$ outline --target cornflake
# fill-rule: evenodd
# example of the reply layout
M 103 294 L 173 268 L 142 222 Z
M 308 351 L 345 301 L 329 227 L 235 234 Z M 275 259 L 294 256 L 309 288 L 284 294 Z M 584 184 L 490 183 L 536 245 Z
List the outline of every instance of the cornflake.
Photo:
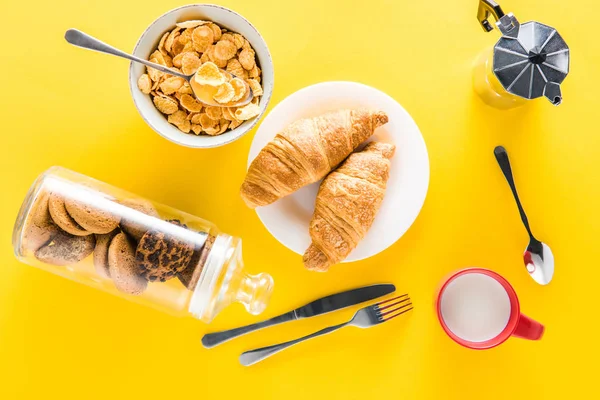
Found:
M 170 77 L 163 81 L 159 86 L 160 90 L 166 95 L 169 95 L 174 93 L 180 89 L 183 85 L 185 81 L 183 78 L 177 77 Z
M 213 97 L 217 102 L 222 103 L 227 103 L 231 101 L 235 93 L 233 88 L 231 84 L 227 82 L 225 82 L 219 86 L 217 92 Z
M 195 98 L 188 94 L 183 94 L 185 95 L 182 95 L 180 100 L 181 106 L 189 111 L 194 112 L 200 112 L 202 109 L 202 103 L 198 102 Z
M 263 95 L 263 91 L 262 87 L 259 82 L 254 79 L 247 79 L 246 81 L 248 85 L 252 91 L 254 97 L 261 96 Z
M 228 128 L 230 129 L 234 129 L 241 125 L 243 121 L 239 120 L 235 120 L 231 121 Z
M 215 126 L 218 122 L 219 121 L 210 118 L 206 113 L 202 113 L 200 116 L 200 123 L 203 129 L 204 130 L 215 127 Z
M 214 41 L 218 41 L 220 40 L 222 36 L 222 32 L 220 27 L 217 25 L 213 23 L 210 23 L 210 25 L 207 25 L 213 30 L 214 40 Z
M 202 129 L 201 125 L 192 123 L 191 125 L 191 129 L 196 135 L 200 135 L 202 133 Z
M 145 94 L 149 94 L 151 91 L 152 83 L 150 77 L 146 74 L 142 74 L 138 80 L 137 85 L 138 83 L 138 88 Z
M 237 33 L 234 33 L 233 35 L 234 41 L 234 45 L 235 43 L 236 47 L 238 50 L 242 48 L 243 47 L 246 40 L 243 36 Z
M 214 42 L 214 35 L 213 31 L 210 27 L 206 26 L 199 26 L 193 31 L 192 35 L 192 39 L 193 45 L 195 50 L 199 52 L 205 52 L 210 45 Z
M 260 109 L 258 105 L 256 104 L 250 103 L 242 107 L 240 107 L 235 111 L 235 115 L 236 119 L 241 120 L 243 121 L 248 120 L 256 116 L 260 113 Z
M 234 58 L 229 60 L 226 67 L 226 71 L 235 76 L 236 77 L 244 79 L 248 77 L 248 72 L 243 68 L 241 64 L 237 59 Z
M 222 60 L 228 61 L 236 55 L 237 49 L 235 44 L 229 41 L 225 40 L 221 40 L 215 45 L 214 54 L 217 59 Z
M 178 111 L 178 106 L 177 101 L 165 95 L 158 95 L 153 98 L 153 101 L 158 110 L 164 114 L 170 115 Z
M 200 59 L 196 53 L 184 53 L 184 54 L 181 60 L 181 64 L 182 72 L 187 75 L 190 75 L 195 73 L 201 65 Z
M 216 120 L 220 120 L 223 114 L 222 113 L 223 108 L 222 107 L 214 106 L 207 106 L 206 109 L 206 113 L 211 119 Z
M 226 82 L 226 78 L 221 72 L 219 68 L 213 62 L 208 62 L 201 65 L 196 74 L 194 78 L 197 83 L 203 85 L 218 86 Z
M 231 101 L 238 101 L 242 99 L 246 94 L 246 86 L 243 81 L 239 78 L 233 78 L 230 83 L 232 86 L 234 90 L 234 96 L 233 96 Z
M 249 49 L 244 49 L 240 52 L 239 56 L 239 60 L 242 66 L 247 70 L 251 70 L 255 65 L 255 55 L 253 50 Z
M 197 20 L 189 20 L 191 21 L 187 21 L 181 22 L 176 24 L 176 26 L 183 29 L 187 29 L 194 28 L 198 26 L 208 24 L 213 24 L 209 21 Z

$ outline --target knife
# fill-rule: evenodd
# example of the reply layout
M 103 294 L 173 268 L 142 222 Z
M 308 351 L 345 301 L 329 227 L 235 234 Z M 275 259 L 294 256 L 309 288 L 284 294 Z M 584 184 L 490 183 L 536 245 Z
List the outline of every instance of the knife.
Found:
M 346 291 L 321 298 L 289 312 L 264 321 L 249 325 L 224 331 L 206 334 L 202 339 L 202 343 L 205 348 L 211 348 L 242 335 L 267 327 L 290 321 L 317 316 L 375 299 L 391 293 L 395 291 L 395 286 L 392 284 L 376 284 Z

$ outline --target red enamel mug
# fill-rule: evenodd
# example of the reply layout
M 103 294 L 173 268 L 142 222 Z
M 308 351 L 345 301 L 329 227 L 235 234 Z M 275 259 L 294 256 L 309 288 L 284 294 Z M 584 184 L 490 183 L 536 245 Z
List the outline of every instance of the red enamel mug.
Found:
M 478 268 L 469 268 L 455 272 L 444 281 L 437 293 L 436 302 L 437 316 L 442 327 L 448 336 L 460 345 L 472 349 L 488 349 L 499 345 L 512 336 L 530 340 L 540 340 L 544 332 L 544 326 L 521 313 L 518 298 L 515 291 L 508 281 L 498 274 L 490 270 Z

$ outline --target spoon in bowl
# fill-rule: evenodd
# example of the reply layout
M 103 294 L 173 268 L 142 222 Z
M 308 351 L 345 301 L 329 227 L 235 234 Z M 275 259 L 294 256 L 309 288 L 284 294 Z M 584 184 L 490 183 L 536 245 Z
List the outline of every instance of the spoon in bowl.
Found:
M 532 278 L 538 283 L 542 285 L 546 285 L 551 281 L 554 271 L 554 257 L 550 248 L 545 244 L 535 238 L 531 231 L 527 217 L 519 199 L 513 177 L 509 158 L 506 149 L 502 146 L 497 146 L 494 151 L 495 157 L 511 189 L 513 195 L 517 204 L 522 221 L 530 237 L 530 241 L 524 253 L 524 262 L 527 270 Z
M 134 61 L 168 74 L 182 78 L 188 82 L 197 100 L 207 106 L 226 107 L 239 107 L 249 104 L 253 97 L 253 93 L 247 82 L 242 79 L 239 79 L 244 83 L 246 90 L 246 96 L 238 101 L 227 103 L 220 103 L 212 98 L 213 90 L 204 90 L 203 85 L 198 84 L 194 78 L 195 74 L 187 75 L 171 69 L 165 66 L 142 59 L 124 52 L 105 43 L 87 34 L 76 29 L 68 29 L 65 34 L 65 38 L 67 42 L 75 46 L 107 54 L 113 55 Z M 234 79 L 236 76 L 224 70 L 220 69 L 221 73 Z

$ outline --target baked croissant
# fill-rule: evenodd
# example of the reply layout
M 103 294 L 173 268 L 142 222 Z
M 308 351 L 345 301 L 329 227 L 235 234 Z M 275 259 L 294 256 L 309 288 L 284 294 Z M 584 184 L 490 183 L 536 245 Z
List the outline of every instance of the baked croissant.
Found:
M 298 120 L 287 127 L 262 149 L 250 166 L 241 188 L 241 196 L 248 206 L 253 208 L 270 204 L 281 198 L 290 194 L 304 186 L 318 181 L 324 177 L 358 147 L 363 142 L 371 136 L 376 128 L 388 122 L 388 117 L 384 112 L 359 109 L 343 109 L 312 118 Z
M 391 164 L 390 159 L 394 156 L 395 145 L 378 142 L 372 142 L 367 145 L 363 151 L 352 154 L 340 167 L 333 172 L 322 182 L 317 196 L 314 214 L 309 227 L 312 243 L 305 253 L 303 258 L 304 264 L 307 269 L 318 271 L 327 271 L 329 267 L 344 260 L 365 236 L 372 224 L 383 200 Z

